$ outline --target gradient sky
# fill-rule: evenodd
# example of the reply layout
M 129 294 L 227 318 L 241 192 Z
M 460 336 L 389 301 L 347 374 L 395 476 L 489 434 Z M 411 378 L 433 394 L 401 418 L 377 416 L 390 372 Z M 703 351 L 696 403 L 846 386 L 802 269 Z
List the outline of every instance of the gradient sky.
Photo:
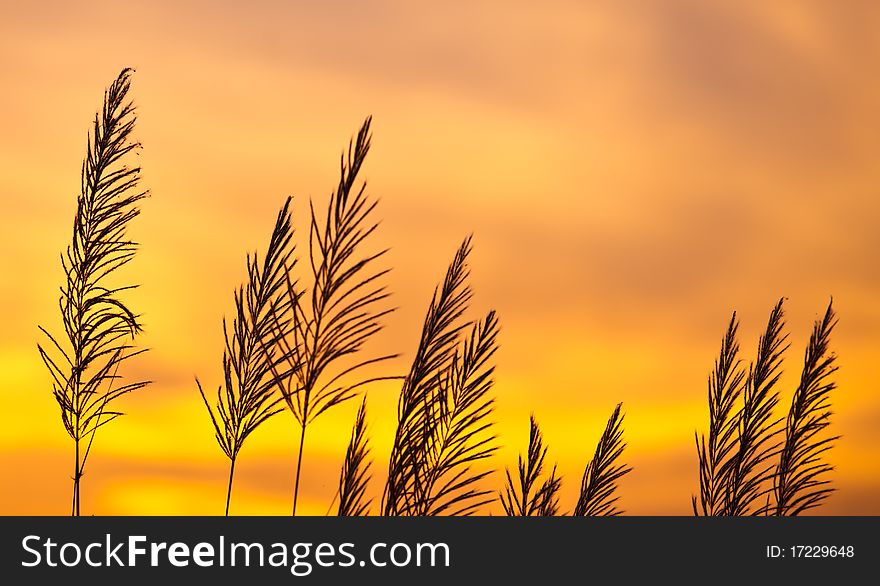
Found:
M 837 492 L 822 512 L 880 515 L 880 270 L 880 198 L 880 12 L 874 2 L 699 0 L 577 2 L 330 2 L 2 2 L 0 34 L 0 388 L 4 422 L 0 429 L 0 514 L 63 514 L 68 511 L 73 454 L 36 349 L 38 323 L 58 331 L 59 253 L 68 243 L 88 125 L 105 89 L 123 66 L 134 66 L 144 184 L 154 193 L 131 230 L 143 247 L 127 274 L 144 285 L 129 300 L 145 317 L 143 344 L 152 348 L 128 372 L 156 381 L 149 389 L 121 400 L 126 416 L 100 431 L 83 482 L 84 514 L 222 514 L 227 468 L 193 382 L 194 375 L 212 386 L 220 382 L 221 317 L 231 312 L 233 288 L 244 278 L 244 253 L 264 249 L 275 213 L 288 193 L 296 197 L 296 221 L 304 228 L 308 197 L 324 202 L 337 182 L 338 154 L 367 114 L 374 115 L 374 142 L 364 173 L 383 220 L 376 244 L 391 246 L 389 283 L 399 307 L 375 348 L 403 353 L 394 369 L 406 371 L 430 295 L 462 237 L 473 231 L 473 318 L 495 307 L 503 325 L 495 391 L 501 449 L 493 462 L 502 471 L 528 443 L 528 414 L 534 411 L 564 478 L 563 506 L 573 507 L 581 472 L 616 401 L 624 401 L 628 461 L 635 470 L 621 482 L 622 507 L 634 514 L 687 514 L 697 483 L 693 433 L 706 427 L 706 380 L 731 310 L 742 316 L 741 343 L 750 357 L 774 301 L 786 295 L 792 346 L 787 356 L 782 402 L 791 398 L 812 322 L 833 296 L 841 320 L 832 342 L 841 359 L 833 425 L 843 438 L 832 454 Z M 286 412 L 251 436 L 238 463 L 232 513 L 283 514 L 289 511 L 297 430 Z M 323 515 L 330 505 L 356 405 L 352 402 L 324 416 L 309 431 L 300 508 Z M 378 496 L 393 432 L 398 386 L 390 383 L 369 391 L 369 416 L 376 459 L 373 485 Z

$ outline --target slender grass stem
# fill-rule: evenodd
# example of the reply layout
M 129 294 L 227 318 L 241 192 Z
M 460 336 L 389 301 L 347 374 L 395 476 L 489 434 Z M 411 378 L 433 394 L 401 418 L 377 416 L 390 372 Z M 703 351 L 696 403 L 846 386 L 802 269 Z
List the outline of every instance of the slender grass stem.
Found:
M 229 513 L 231 497 L 233 482 L 236 459 L 237 458 L 233 457 L 230 460 L 230 469 L 228 483 L 226 502 L 225 512 L 225 516 L 229 517 Z
M 302 465 L 302 460 L 306 428 L 307 427 L 304 422 L 301 426 L 301 432 L 295 476 L 293 502 L 292 515 L 296 516 L 297 503 L 301 469 Z
M 80 516 L 80 480 L 81 472 L 80 467 L 79 444 L 79 440 L 75 439 L 75 461 L 73 481 L 72 509 L 71 516 Z

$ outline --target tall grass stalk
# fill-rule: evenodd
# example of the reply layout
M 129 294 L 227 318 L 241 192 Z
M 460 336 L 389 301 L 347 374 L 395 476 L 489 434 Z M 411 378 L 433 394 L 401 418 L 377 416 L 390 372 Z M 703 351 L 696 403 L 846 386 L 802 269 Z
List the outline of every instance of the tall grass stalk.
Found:
M 709 417 L 710 423 L 708 437 L 695 436 L 699 461 L 699 474 L 700 482 L 699 505 L 697 496 L 692 497 L 693 514 L 713 515 L 723 514 L 725 487 L 732 468 L 734 455 L 737 445 L 737 427 L 740 415 L 737 409 L 737 402 L 742 392 L 745 375 L 738 357 L 739 345 L 737 338 L 738 323 L 735 312 L 730 321 L 725 335 L 722 341 L 721 350 L 713 371 L 709 378 L 708 388 Z
M 831 409 L 830 394 L 836 387 L 836 383 L 829 378 L 837 371 L 836 356 L 829 348 L 831 334 L 838 321 L 830 302 L 824 316 L 815 322 L 810 340 L 806 350 L 801 378 L 793 397 L 786 421 L 785 436 L 774 478 L 775 515 L 796 515 L 818 506 L 833 492 L 828 475 L 834 469 L 824 458 L 825 453 L 832 448 L 839 436 L 829 436 L 826 431 L 830 423 Z
M 442 283 L 434 292 L 423 326 L 419 344 L 408 375 L 404 380 L 398 402 L 398 422 L 389 463 L 388 477 L 383 495 L 384 515 L 434 515 L 442 513 L 461 515 L 470 514 L 489 501 L 488 492 L 479 488 L 479 482 L 491 472 L 476 470 L 476 464 L 490 456 L 496 450 L 489 420 L 494 400 L 489 396 L 494 368 L 490 362 L 496 348 L 497 320 L 493 311 L 482 321 L 472 324 L 463 318 L 472 295 L 467 282 L 469 272 L 467 260 L 471 250 L 471 240 L 467 237 L 458 249 Z M 471 332 L 460 345 L 461 334 L 468 327 Z
M 787 418 L 783 419 L 774 414 L 779 402 L 778 382 L 782 374 L 783 356 L 789 346 L 784 329 L 784 299 L 780 299 L 771 312 L 766 328 L 759 340 L 757 358 L 742 381 L 737 352 L 735 313 L 723 341 L 721 354 L 710 382 L 710 436 L 697 443 L 700 466 L 700 496 L 692 499 L 695 514 L 720 516 L 769 515 L 797 515 L 818 506 L 833 492 L 828 475 L 833 469 L 824 457 L 839 437 L 827 434 L 831 413 L 831 393 L 837 386 L 831 378 L 836 371 L 836 355 L 829 350 L 830 337 L 837 321 L 831 302 L 822 318 L 816 321 L 806 352 L 800 381 L 793 395 Z
M 353 383 L 350 379 L 365 369 L 393 358 L 396 354 L 362 357 L 363 347 L 383 327 L 382 319 L 394 310 L 386 305 L 389 295 L 382 281 L 389 270 L 378 267 L 387 251 L 363 253 L 364 244 L 379 226 L 372 218 L 378 202 L 367 195 L 365 181 L 357 187 L 358 175 L 369 151 L 371 142 L 371 118 L 367 118 L 340 162 L 340 182 L 331 197 L 322 226 L 313 203 L 310 208 L 309 262 L 311 286 L 300 288 L 288 270 L 285 279 L 285 291 L 292 310 L 292 328 L 279 338 L 288 360 L 285 376 L 279 376 L 281 395 L 299 425 L 299 441 L 294 480 L 292 514 L 296 514 L 307 428 L 316 418 L 329 409 L 354 397 L 362 387 L 370 383 L 395 377 L 382 376 L 361 378 Z
M 135 350 L 133 341 L 141 331 L 139 318 L 124 301 L 123 294 L 137 285 L 117 285 L 112 279 L 135 255 L 138 245 L 127 237 L 129 223 L 140 214 L 139 202 L 149 194 L 139 188 L 140 167 L 128 165 L 141 146 L 131 138 L 136 120 L 135 110 L 128 97 L 133 69 L 124 69 L 104 94 L 103 107 L 94 119 L 81 172 L 81 185 L 74 220 L 72 241 L 60 259 L 65 276 L 59 301 L 64 334 L 56 336 L 41 328 L 51 345 L 38 345 L 39 353 L 53 380 L 52 392 L 60 408 L 62 424 L 74 443 L 74 457 L 71 514 L 78 517 L 81 512 L 81 482 L 97 430 L 123 414 L 113 407 L 118 397 L 147 386 L 147 381 L 125 382 L 119 371 L 120 367 L 145 350 Z
M 759 339 L 756 362 L 750 366 L 743 391 L 743 404 L 738 424 L 739 433 L 737 449 L 732 462 L 732 467 L 725 483 L 725 514 L 735 516 L 755 514 L 762 509 L 762 500 L 766 497 L 773 474 L 773 467 L 770 462 L 778 453 L 780 442 L 778 438 L 782 430 L 782 419 L 773 415 L 780 399 L 776 386 L 782 373 L 782 362 L 784 353 L 788 348 L 787 335 L 783 334 L 784 322 L 783 298 L 772 309 L 765 331 Z
M 229 515 L 236 461 L 245 441 L 262 423 L 283 410 L 279 405 L 282 398 L 274 396 L 279 382 L 278 377 L 286 375 L 291 359 L 280 342 L 290 332 L 293 310 L 290 298 L 285 294 L 287 269 L 293 262 L 293 233 L 290 208 L 291 200 L 288 196 L 278 215 L 266 253 L 261 264 L 256 253 L 247 256 L 247 282 L 234 292 L 235 315 L 229 328 L 226 318 L 222 319 L 225 349 L 222 357 L 223 383 L 218 388 L 213 407 L 197 377 L 196 382 L 213 426 L 218 444 L 230 462 L 226 499 L 225 514 Z

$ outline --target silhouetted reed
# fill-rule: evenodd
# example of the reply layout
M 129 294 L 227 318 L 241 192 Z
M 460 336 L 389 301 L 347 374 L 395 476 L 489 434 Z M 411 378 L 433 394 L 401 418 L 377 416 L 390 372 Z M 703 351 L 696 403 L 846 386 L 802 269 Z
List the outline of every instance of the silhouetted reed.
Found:
M 518 477 L 515 483 L 508 468 L 505 472 L 507 483 L 504 492 L 500 493 L 501 504 L 506 515 L 511 516 L 555 516 L 559 514 L 558 492 L 561 486 L 561 479 L 556 474 L 555 464 L 549 476 L 541 481 L 547 449 L 543 444 L 543 438 L 535 417 L 531 414 L 530 421 L 529 442 L 526 457 L 518 456 Z
M 721 350 L 708 384 L 708 396 L 710 424 L 708 437 L 696 437 L 697 448 L 699 455 L 699 465 L 700 488 L 699 501 L 700 509 L 704 515 L 716 515 L 723 511 L 724 503 L 725 484 L 730 472 L 737 443 L 737 424 L 740 417 L 736 407 L 737 401 L 740 397 L 745 376 L 738 358 L 739 345 L 736 339 L 738 327 L 738 323 L 734 312 L 722 343 Z M 697 497 L 692 497 L 692 504 L 695 514 L 697 513 Z
M 366 434 L 366 400 L 365 397 L 358 411 L 343 466 L 340 475 L 338 516 L 363 516 L 368 514 L 372 499 L 366 498 L 366 491 L 370 476 L 369 470 L 372 464 L 368 459 L 370 451 Z
M 494 367 L 489 363 L 495 351 L 498 325 L 493 311 L 483 320 L 472 325 L 462 318 L 472 295 L 467 284 L 468 273 L 467 260 L 471 247 L 468 237 L 459 248 L 441 286 L 435 291 L 425 319 L 418 348 L 409 373 L 403 382 L 398 405 L 398 423 L 389 464 L 388 477 L 383 497 L 384 515 L 468 515 L 490 501 L 489 492 L 478 485 L 491 472 L 474 470 L 473 465 L 493 454 L 496 448 L 489 419 L 494 401 L 489 395 Z M 460 334 L 469 326 L 471 334 L 459 345 Z
M 61 258 L 65 277 L 59 302 L 64 333 L 56 337 L 40 326 L 54 348 L 38 345 L 39 353 L 53 380 L 53 394 L 60 407 L 63 426 L 74 442 L 73 488 L 71 514 L 78 517 L 81 510 L 81 481 L 97 430 L 123 413 L 111 407 L 119 397 L 148 385 L 145 381 L 123 383 L 119 370 L 127 361 L 145 350 L 134 350 L 133 340 L 142 329 L 137 316 L 127 305 L 121 294 L 137 285 L 120 286 L 111 282 L 117 271 L 130 262 L 136 253 L 137 244 L 126 236 L 129 224 L 140 213 L 139 202 L 149 194 L 139 189 L 140 167 L 129 167 L 128 163 L 141 146 L 130 138 L 136 122 L 135 108 L 127 98 L 133 69 L 124 69 L 105 93 L 102 110 L 95 117 L 81 172 L 81 187 L 74 220 L 72 241 Z
M 738 445 L 733 457 L 732 467 L 725 483 L 725 506 L 727 514 L 737 516 L 747 515 L 760 509 L 767 490 L 768 482 L 772 476 L 772 465 L 769 461 L 779 448 L 778 436 L 781 431 L 782 420 L 773 415 L 779 400 L 776 385 L 782 373 L 782 357 L 788 347 L 787 336 L 782 333 L 784 322 L 783 299 L 780 299 L 772 310 L 765 330 L 759 339 L 757 359 L 754 365 L 750 365 L 743 392 L 743 406 L 740 415 Z
M 623 513 L 615 505 L 619 498 L 615 496 L 618 480 L 632 470 L 625 465 L 618 463 L 626 446 L 623 436 L 621 404 L 617 404 L 597 445 L 594 456 L 588 463 L 583 474 L 579 495 L 572 516 L 615 516 Z M 528 452 L 524 460 L 521 455 L 518 460 L 518 480 L 514 481 L 508 469 L 506 473 L 506 486 L 499 496 L 505 514 L 509 516 L 555 516 L 560 514 L 558 494 L 561 487 L 561 478 L 557 476 L 555 464 L 549 475 L 541 481 L 547 449 L 535 418 L 531 415 Z
M 391 355 L 360 357 L 364 345 L 383 328 L 380 320 L 394 310 L 384 305 L 389 295 L 381 280 L 390 270 L 376 267 L 387 251 L 369 254 L 362 251 L 365 242 L 379 225 L 371 219 L 378 202 L 367 195 L 365 182 L 356 188 L 357 177 L 369 151 L 371 118 L 367 118 L 340 162 L 340 177 L 338 186 L 330 199 L 324 223 L 321 228 L 313 203 L 311 209 L 309 248 L 311 287 L 300 289 L 288 270 L 285 278 L 288 303 L 292 308 L 292 327 L 280 339 L 288 363 L 284 376 L 279 376 L 281 395 L 300 426 L 299 443 L 295 474 L 292 513 L 296 514 L 305 438 L 308 425 L 328 409 L 356 396 L 359 389 L 370 383 L 395 377 L 382 376 L 363 378 L 354 382 L 348 380 L 364 369 L 395 357 Z
M 614 505 L 619 499 L 615 496 L 617 481 L 632 469 L 625 465 L 617 464 L 626 446 L 623 438 L 621 404 L 617 404 L 597 445 L 594 457 L 586 466 L 582 479 L 580 494 L 573 515 L 578 516 L 617 516 L 623 512 Z
M 736 314 L 732 319 L 722 344 L 721 354 L 709 383 L 710 429 L 708 442 L 705 438 L 697 442 L 700 477 L 699 508 L 697 497 L 692 498 L 694 513 L 698 515 L 796 515 L 820 505 L 833 490 L 826 476 L 833 468 L 821 458 L 838 437 L 824 434 L 830 419 L 830 394 L 836 384 L 828 379 L 836 370 L 834 364 L 836 357 L 828 348 L 831 333 L 837 321 L 830 303 L 824 317 L 816 322 L 807 350 L 800 382 L 793 396 L 786 423 L 774 414 L 779 401 L 777 385 L 782 372 L 783 355 L 788 346 L 784 328 L 783 299 L 772 310 L 766 328 L 759 341 L 757 358 L 744 375 L 737 357 Z
M 286 286 L 287 267 L 292 263 L 293 246 L 292 242 L 293 232 L 290 209 L 291 199 L 289 196 L 278 214 L 266 254 L 261 265 L 257 254 L 247 256 L 247 282 L 234 292 L 235 315 L 231 328 L 227 328 L 227 319 L 222 319 L 225 347 L 222 358 L 223 382 L 218 388 L 216 402 L 212 407 L 197 377 L 196 382 L 214 427 L 216 440 L 230 462 L 225 512 L 228 516 L 237 457 L 247 437 L 269 418 L 284 410 L 278 407 L 282 398 L 274 396 L 280 377 L 285 376 L 291 359 L 281 342 L 291 329 L 293 307 L 290 298 L 281 292 Z
M 247 437 L 268 419 L 288 408 L 300 426 L 291 511 L 296 514 L 307 427 L 324 412 L 356 396 L 366 384 L 400 377 L 363 374 L 397 355 L 364 355 L 365 346 L 383 329 L 383 318 L 392 312 L 383 280 L 390 270 L 381 266 L 387 251 L 365 252 L 379 222 L 373 219 L 378 204 L 358 177 L 372 144 L 368 117 L 341 157 L 339 182 L 323 215 L 310 200 L 307 280 L 297 279 L 290 197 L 279 211 L 264 259 L 247 254 L 247 280 L 234 291 L 235 317 L 223 320 L 222 382 L 210 401 L 197 377 L 196 384 L 212 422 L 216 440 L 230 462 L 225 512 L 229 514 L 236 462 Z M 141 331 L 140 316 L 127 307 L 125 292 L 138 286 L 115 283 L 119 271 L 133 259 L 139 246 L 126 235 L 148 192 L 139 188 L 140 166 L 127 166 L 141 145 L 131 139 L 137 116 L 128 95 L 133 71 L 125 68 L 107 90 L 89 134 L 71 240 L 60 260 L 65 276 L 59 301 L 64 335 L 39 327 L 51 344 L 38 344 L 39 355 L 52 378 L 52 390 L 65 430 L 75 443 L 71 515 L 81 515 L 81 482 L 97 430 L 123 414 L 115 406 L 119 397 L 146 386 L 148 381 L 126 382 L 119 369 L 143 351 L 133 343 Z M 777 415 L 784 354 L 789 347 L 782 298 L 773 308 L 758 345 L 756 360 L 745 368 L 740 357 L 737 314 L 733 312 L 708 382 L 708 433 L 694 435 L 699 463 L 699 494 L 691 497 L 694 515 L 797 515 L 821 505 L 834 490 L 828 477 L 834 468 L 824 459 L 839 437 L 829 434 L 836 356 L 828 347 L 837 319 L 831 303 L 813 328 L 800 378 L 785 419 Z M 464 239 L 429 305 L 416 353 L 399 395 L 397 423 L 380 510 L 385 515 L 470 515 L 494 499 L 482 485 L 492 470 L 479 467 L 498 450 L 492 428 L 494 363 L 499 326 L 494 310 L 475 323 L 464 318 L 471 299 L 468 262 L 472 239 Z M 535 417 L 531 416 L 527 454 L 519 456 L 516 480 L 508 469 L 499 499 L 507 516 L 552 516 L 561 514 L 559 499 L 562 479 L 544 464 L 548 451 Z M 618 403 L 583 474 L 573 516 L 619 515 L 617 482 L 632 469 L 623 463 L 623 414 Z M 367 496 L 370 467 L 365 398 L 357 414 L 339 480 L 339 516 L 368 515 L 373 501 Z
M 833 491 L 827 476 L 833 467 L 822 459 L 823 454 L 831 448 L 839 436 L 824 437 L 824 433 L 831 421 L 830 394 L 837 385 L 828 379 L 838 369 L 834 364 L 837 356 L 829 351 L 830 335 L 837 322 L 831 302 L 822 318 L 816 322 L 806 351 L 801 379 L 793 398 L 786 422 L 785 437 L 774 479 L 775 515 L 795 515 L 820 505 Z

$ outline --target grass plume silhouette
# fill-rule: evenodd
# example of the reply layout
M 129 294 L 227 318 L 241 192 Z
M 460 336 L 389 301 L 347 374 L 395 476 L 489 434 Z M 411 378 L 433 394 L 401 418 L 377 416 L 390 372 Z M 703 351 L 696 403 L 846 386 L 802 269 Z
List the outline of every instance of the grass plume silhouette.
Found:
M 494 400 L 489 394 L 493 385 L 494 366 L 490 362 L 497 348 L 498 320 L 493 310 L 486 317 L 472 326 L 469 334 L 455 354 L 448 368 L 443 374 L 425 408 L 423 437 L 415 479 L 414 507 L 409 513 L 425 516 L 447 513 L 454 515 L 471 514 L 490 501 L 489 491 L 480 489 L 478 483 L 492 471 L 475 472 L 470 468 L 479 461 L 490 457 L 497 448 L 489 419 L 493 409 Z
M 556 466 L 554 465 L 549 476 L 541 481 L 547 449 L 543 442 L 543 437 L 535 417 L 531 414 L 530 419 L 529 442 L 526 457 L 518 456 L 518 477 L 515 483 L 509 470 L 506 470 L 506 487 L 499 497 L 505 514 L 509 516 L 556 516 L 559 512 L 558 492 L 561 487 L 561 480 L 556 473 Z
M 363 516 L 368 514 L 372 500 L 366 497 L 367 484 L 369 484 L 371 463 L 368 459 L 370 451 L 366 431 L 366 399 L 364 398 L 358 411 L 343 466 L 340 474 L 338 516 Z
M 827 476 L 832 470 L 832 466 L 823 460 L 823 456 L 840 436 L 823 437 L 826 429 L 830 424 L 830 394 L 837 385 L 829 379 L 838 369 L 835 365 L 836 357 L 829 349 L 830 335 L 838 320 L 830 302 L 824 316 L 816 322 L 806 351 L 801 379 L 793 398 L 786 422 L 785 437 L 774 479 L 775 515 L 795 515 L 820 505 L 833 491 Z
M 384 376 L 363 378 L 354 382 L 347 380 L 368 367 L 387 361 L 397 355 L 361 357 L 364 345 L 383 328 L 382 319 L 394 310 L 384 305 L 389 295 L 381 281 L 390 270 L 376 267 L 387 251 L 369 254 L 362 252 L 364 244 L 379 226 L 372 218 L 378 202 L 366 194 L 366 182 L 356 187 L 358 175 L 369 151 L 371 142 L 371 118 L 367 117 L 350 146 L 346 155 L 341 156 L 339 184 L 330 199 L 322 227 L 312 201 L 310 203 L 309 263 L 311 287 L 300 289 L 288 269 L 285 273 L 285 293 L 292 311 L 292 326 L 279 339 L 287 361 L 285 374 L 278 376 L 280 393 L 300 427 L 294 484 L 292 514 L 296 514 L 307 426 L 327 410 L 356 396 L 359 389 L 370 383 L 395 377 Z M 281 315 L 279 330 L 283 328 L 286 316 Z
M 739 345 L 737 341 L 738 321 L 734 312 L 722 342 L 720 354 L 709 380 L 708 398 L 710 418 L 709 436 L 696 437 L 697 448 L 699 456 L 699 476 L 700 480 L 699 509 L 703 515 L 715 515 L 723 513 L 725 484 L 730 472 L 737 443 L 737 423 L 740 416 L 736 406 L 741 394 L 745 375 L 738 357 Z M 698 508 L 697 496 L 692 498 L 693 511 L 697 514 Z
M 475 465 L 493 454 L 496 448 L 489 420 L 494 400 L 489 396 L 494 368 L 490 361 L 495 351 L 498 325 L 494 312 L 490 312 L 482 321 L 472 324 L 462 318 L 472 296 L 467 282 L 469 271 L 467 262 L 471 249 L 471 240 L 468 236 L 458 249 L 442 283 L 435 291 L 425 318 L 418 347 L 408 375 L 404 379 L 398 402 L 398 422 L 389 463 L 388 476 L 383 497 L 384 515 L 436 515 L 442 513 L 457 515 L 471 514 L 490 500 L 489 491 L 479 488 L 479 482 L 491 472 L 475 470 Z M 461 334 L 468 327 L 471 332 L 460 345 Z
M 743 404 L 739 419 L 739 435 L 737 449 L 733 456 L 732 467 L 725 480 L 725 510 L 728 515 L 741 516 L 761 510 L 761 501 L 766 495 L 768 483 L 772 476 L 772 466 L 769 462 L 778 451 L 782 420 L 773 415 L 780 398 L 776 386 L 782 372 L 782 360 L 784 352 L 788 349 L 787 335 L 783 334 L 784 322 L 784 299 L 780 299 L 772 310 L 764 333 L 760 336 L 756 363 L 750 366 L 743 390 Z
M 78 197 L 71 244 L 60 258 L 65 277 L 59 302 L 64 335 L 54 335 L 40 326 L 51 345 L 37 345 L 41 358 L 53 378 L 52 392 L 60 408 L 62 423 L 74 443 L 74 460 L 71 514 L 79 517 L 81 510 L 81 481 L 97 430 L 123 414 L 113 406 L 121 396 L 147 386 L 147 381 L 125 382 L 119 371 L 121 366 L 144 351 L 134 349 L 134 338 L 142 331 L 138 316 L 128 306 L 121 295 L 137 285 L 119 286 L 112 282 L 118 271 L 131 261 L 138 245 L 127 237 L 129 223 L 140 214 L 139 204 L 149 193 L 139 188 L 140 166 L 127 166 L 141 146 L 131 138 L 136 120 L 135 108 L 128 98 L 133 70 L 124 68 L 105 93 L 102 109 L 95 117 L 81 172 L 81 190 Z
M 745 374 L 737 357 L 739 347 L 736 338 L 737 323 L 735 312 L 722 343 L 722 350 L 709 384 L 709 438 L 697 438 L 700 484 L 700 495 L 692 498 L 694 514 L 718 516 L 769 515 L 797 515 L 820 505 L 833 492 L 828 475 L 833 467 L 822 458 L 840 436 L 829 436 L 826 431 L 830 423 L 830 393 L 837 387 L 830 378 L 836 371 L 836 355 L 829 351 L 830 337 L 837 320 L 831 302 L 822 318 L 816 321 L 806 352 L 800 382 L 793 395 L 788 415 L 784 422 L 773 413 L 779 402 L 777 384 L 782 373 L 783 355 L 789 346 L 784 329 L 784 300 L 780 299 L 772 310 L 766 327 L 759 341 L 757 358 Z
M 618 480 L 631 471 L 626 465 L 618 463 L 626 446 L 623 440 L 623 415 L 621 411 L 622 404 L 617 404 L 598 443 L 594 456 L 587 465 L 583 475 L 579 497 L 573 515 L 578 516 L 617 516 L 623 512 L 615 506 L 618 499 L 615 495 Z
M 284 375 L 289 359 L 281 342 L 291 327 L 293 309 L 289 298 L 281 293 L 286 284 L 286 267 L 293 262 L 292 228 L 290 206 L 292 200 L 289 196 L 278 214 L 268 247 L 261 264 L 256 253 L 247 256 L 247 282 L 234 292 L 235 315 L 230 326 L 223 318 L 223 330 L 225 347 L 222 358 L 223 382 L 218 388 L 214 405 L 209 400 L 198 378 L 196 383 L 214 428 L 216 440 L 230 462 L 225 512 L 228 516 L 236 461 L 245 440 L 263 423 L 284 409 L 279 407 L 282 398 L 275 395 L 279 382 L 277 377 Z
M 530 418 L 529 444 L 526 457 L 518 456 L 518 478 L 514 480 L 509 470 L 506 471 L 506 486 L 499 496 L 505 514 L 509 516 L 560 516 L 558 493 L 562 487 L 555 464 L 548 476 L 542 480 L 547 449 L 536 419 L 532 414 Z M 618 480 L 632 470 L 624 464 L 619 463 L 626 445 L 623 439 L 623 416 L 621 412 L 622 404 L 617 404 L 597 445 L 593 458 L 587 463 L 582 479 L 578 498 L 572 516 L 616 516 L 623 513 L 615 505 L 619 498 L 615 496 Z

